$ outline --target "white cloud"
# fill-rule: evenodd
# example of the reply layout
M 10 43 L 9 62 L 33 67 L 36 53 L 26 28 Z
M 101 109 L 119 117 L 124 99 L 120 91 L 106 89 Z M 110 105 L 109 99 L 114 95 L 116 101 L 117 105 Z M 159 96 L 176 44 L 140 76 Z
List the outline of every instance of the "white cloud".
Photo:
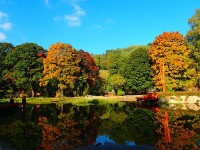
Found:
M 85 12 L 79 5 L 75 4 L 74 3 L 75 15 L 79 16 L 83 16 L 87 14 Z
M 4 41 L 6 38 L 6 36 L 2 33 L 0 31 L 0 42 Z
M 1 11 L 0 12 L 0 23 L 4 21 L 5 20 L 7 20 L 8 16 L 9 15 Z
M 73 15 L 65 15 L 65 20 L 67 20 L 68 25 L 72 27 L 76 26 L 80 26 L 81 24 L 81 22 L 79 16 Z
M 13 29 L 12 28 L 12 24 L 8 22 L 7 22 L 0 24 L 0 29 L 9 30 Z
M 55 21 L 65 20 L 66 21 L 68 26 L 73 27 L 81 26 L 81 17 L 86 15 L 86 12 L 82 9 L 78 3 L 83 1 L 87 1 L 85 0 L 63 0 L 61 1 L 67 5 L 70 5 L 72 7 L 73 11 L 71 14 L 66 14 L 63 16 L 57 16 L 52 19 Z
M 11 30 L 12 28 L 12 23 L 8 22 L 8 18 L 9 18 L 8 14 L 4 13 L 5 12 L 0 11 L 0 29 L 7 30 Z
M 9 16 L 7 14 L 1 11 L 0 12 L 0 18 L 2 19 L 3 18 L 7 18 Z
M 78 3 L 79 2 L 84 1 L 86 0 L 71 0 L 70 3 L 74 11 L 72 14 L 67 14 L 64 16 L 64 20 L 66 20 L 68 25 L 71 27 L 80 26 L 81 26 L 81 16 L 85 16 L 86 14 L 86 12 L 82 9 Z M 58 20 L 59 17 L 55 17 L 57 18 L 54 18 L 54 20 Z
M 8 22 L 8 18 L 9 18 L 8 14 L 4 13 L 5 12 L 0 11 L 0 29 L 3 30 L 11 30 L 12 28 L 12 23 Z M 0 42 L 5 40 L 6 39 L 6 35 L 4 33 L 0 32 Z
M 8 19 L 8 14 L 4 13 L 5 12 L 0 11 L 0 23 L 6 22 Z

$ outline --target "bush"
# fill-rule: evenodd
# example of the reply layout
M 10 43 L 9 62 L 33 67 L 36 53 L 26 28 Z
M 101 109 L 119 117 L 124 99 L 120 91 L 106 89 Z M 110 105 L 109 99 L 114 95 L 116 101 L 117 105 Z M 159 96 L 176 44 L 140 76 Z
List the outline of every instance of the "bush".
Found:
M 111 90 L 112 92 L 113 87 L 109 85 L 106 87 L 106 91 L 104 92 L 109 93 Z
M 119 108 L 124 106 L 125 105 L 127 104 L 124 102 L 119 102 L 117 103 Z
M 118 96 L 124 96 L 125 94 L 125 92 L 121 90 L 118 90 L 117 93 Z

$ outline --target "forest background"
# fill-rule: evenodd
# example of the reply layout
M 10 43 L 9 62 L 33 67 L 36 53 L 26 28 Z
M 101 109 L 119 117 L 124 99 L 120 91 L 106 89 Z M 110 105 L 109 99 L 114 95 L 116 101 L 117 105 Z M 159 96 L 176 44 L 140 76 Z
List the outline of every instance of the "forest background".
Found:
M 144 46 L 131 46 L 127 48 L 120 49 L 108 50 L 104 54 L 94 55 L 84 51 L 85 50 L 77 50 L 69 44 L 61 43 L 52 44 L 48 50 L 34 43 L 25 43 L 20 45 L 14 46 L 10 43 L 0 42 L 0 98 L 14 96 L 24 95 L 33 97 L 39 95 L 48 97 L 61 96 L 74 96 L 95 95 L 114 94 L 118 95 L 133 94 L 140 94 L 148 92 L 149 90 L 158 91 L 178 91 L 199 90 L 200 86 L 200 9 L 197 9 L 192 17 L 188 21 L 190 28 L 185 37 L 178 32 L 164 32 L 156 37 L 154 41 Z

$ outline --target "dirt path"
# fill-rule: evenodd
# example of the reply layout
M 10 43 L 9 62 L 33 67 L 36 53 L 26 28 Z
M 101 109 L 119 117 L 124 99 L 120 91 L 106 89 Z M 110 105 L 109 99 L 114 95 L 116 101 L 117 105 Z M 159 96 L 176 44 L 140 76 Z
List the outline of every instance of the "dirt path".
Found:
M 101 99 L 115 99 L 121 101 L 136 101 L 136 97 L 140 97 L 143 95 L 128 95 L 124 96 L 94 96 L 94 98 Z

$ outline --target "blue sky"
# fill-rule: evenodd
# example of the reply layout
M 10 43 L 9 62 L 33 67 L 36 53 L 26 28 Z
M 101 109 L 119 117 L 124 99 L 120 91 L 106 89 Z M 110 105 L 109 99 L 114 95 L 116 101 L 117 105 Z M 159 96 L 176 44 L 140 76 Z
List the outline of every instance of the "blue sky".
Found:
M 184 35 L 190 28 L 187 22 L 190 17 L 194 14 L 196 9 L 200 8 L 200 0 L 0 0 L 0 42 L 9 42 L 16 46 L 17 45 L 28 42 L 35 43 L 47 49 L 48 49 L 50 45 L 59 42 L 71 44 L 76 50 L 82 49 L 90 53 L 97 54 L 103 54 L 106 50 L 120 48 L 125 48 L 134 45 L 145 45 L 152 42 L 156 37 L 164 32 L 177 31 Z

